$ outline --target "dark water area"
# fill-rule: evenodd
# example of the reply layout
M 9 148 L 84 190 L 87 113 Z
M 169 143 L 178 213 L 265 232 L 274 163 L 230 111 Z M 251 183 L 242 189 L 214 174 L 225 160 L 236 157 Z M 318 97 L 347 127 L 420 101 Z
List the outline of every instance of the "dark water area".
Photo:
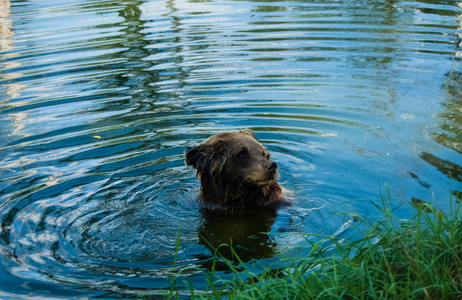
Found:
M 54 299 L 135 298 L 139 295 L 157 296 L 170 284 L 170 278 L 179 272 L 199 289 L 205 286 L 205 272 L 210 266 L 214 247 L 231 241 L 245 262 L 268 266 L 284 257 L 304 255 L 308 243 L 299 233 L 349 236 L 351 219 L 334 213 L 356 211 L 372 217 L 378 213 L 371 201 L 379 202 L 387 183 L 397 206 L 414 198 L 432 203 L 447 212 L 462 183 L 462 1 L 423 0 L 419 1 L 372 0 L 368 1 L 264 1 L 170 0 L 166 1 L 0 0 L 0 299 Z M 293 205 L 276 213 L 257 210 L 238 215 L 225 216 L 203 211 L 196 200 L 200 188 L 193 169 L 185 167 L 183 151 L 216 133 L 251 128 L 279 165 L 280 183 L 293 194 Z M 406 218 L 416 211 L 403 205 L 394 213 Z

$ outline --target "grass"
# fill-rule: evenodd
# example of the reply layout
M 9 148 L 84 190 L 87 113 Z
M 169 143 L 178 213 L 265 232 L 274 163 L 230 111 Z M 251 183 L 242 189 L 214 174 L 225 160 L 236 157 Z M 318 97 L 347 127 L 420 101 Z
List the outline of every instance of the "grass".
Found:
M 367 217 L 357 214 L 350 214 L 356 222 L 353 223 L 357 236 L 345 240 L 335 237 L 324 237 L 321 241 L 311 244 L 309 256 L 301 258 L 290 258 L 281 265 L 268 267 L 262 272 L 254 274 L 250 267 L 239 261 L 239 257 L 235 256 L 235 262 L 224 260 L 234 276 L 230 279 L 221 279 L 213 269 L 218 257 L 214 259 L 212 269 L 208 275 L 206 290 L 198 291 L 187 281 L 177 282 L 178 277 L 172 278 L 172 288 L 166 298 L 170 299 L 181 298 L 180 288 L 183 284 L 189 291 L 188 299 L 218 299 L 222 298 L 235 299 L 462 299 L 462 204 L 454 203 L 450 213 L 443 213 L 427 203 L 408 203 L 417 209 L 416 216 L 408 220 L 401 220 L 393 216 L 389 201 L 383 200 L 380 206 L 375 204 L 382 214 L 379 220 L 374 221 Z M 327 240 L 335 246 L 335 250 L 325 245 Z

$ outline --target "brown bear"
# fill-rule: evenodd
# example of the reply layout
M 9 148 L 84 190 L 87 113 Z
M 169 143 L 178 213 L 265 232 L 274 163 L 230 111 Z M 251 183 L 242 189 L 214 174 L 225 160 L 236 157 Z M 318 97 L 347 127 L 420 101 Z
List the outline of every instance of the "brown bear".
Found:
M 247 129 L 237 132 L 225 132 L 214 135 L 200 145 L 193 147 L 188 147 L 185 151 L 185 161 L 187 166 L 193 166 L 197 171 L 197 176 L 200 180 L 201 184 L 200 200 L 207 208 L 221 208 L 231 212 L 246 208 L 267 207 L 276 208 L 281 206 L 290 205 L 283 195 L 281 187 L 276 181 L 278 175 L 276 162 L 270 160 L 270 154 L 260 143 L 252 130 Z

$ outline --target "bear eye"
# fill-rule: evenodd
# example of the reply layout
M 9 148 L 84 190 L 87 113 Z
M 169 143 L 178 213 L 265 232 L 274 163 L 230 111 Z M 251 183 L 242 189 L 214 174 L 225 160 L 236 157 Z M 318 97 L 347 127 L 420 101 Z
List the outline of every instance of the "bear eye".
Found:
M 266 152 L 265 154 L 265 158 L 269 159 L 271 154 L 271 152 Z
M 246 149 L 241 150 L 238 154 L 238 157 L 243 158 L 245 158 L 248 154 L 248 150 Z

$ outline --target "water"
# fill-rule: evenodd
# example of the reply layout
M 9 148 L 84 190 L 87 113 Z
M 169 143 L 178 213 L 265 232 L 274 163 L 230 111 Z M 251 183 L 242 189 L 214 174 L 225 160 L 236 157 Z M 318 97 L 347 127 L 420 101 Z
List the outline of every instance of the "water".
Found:
M 433 203 L 447 212 L 451 194 L 456 194 L 462 180 L 462 131 L 461 4 L 456 1 L 427 0 L 417 1 L 195 1 L 191 0 L 147 1 L 46 0 L 16 1 L 0 0 L 0 163 L 0 294 L 3 299 L 30 298 L 134 298 L 138 295 L 159 295 L 179 270 L 199 288 L 204 287 L 204 275 L 192 266 L 209 269 L 213 247 L 231 240 L 244 260 L 269 265 L 285 255 L 303 255 L 296 247 L 307 245 L 297 233 L 349 235 L 348 218 L 331 213 L 355 210 L 373 217 L 377 212 L 369 201 L 348 201 L 360 198 L 378 202 L 387 182 L 397 205 L 414 198 Z M 199 188 L 193 169 L 184 167 L 183 149 L 201 142 L 214 133 L 252 128 L 280 166 L 280 184 L 293 192 L 293 206 L 275 213 L 259 212 L 224 217 L 202 211 L 196 201 Z M 395 214 L 410 216 L 414 209 L 402 206 Z M 174 266 L 178 235 L 180 241 Z

